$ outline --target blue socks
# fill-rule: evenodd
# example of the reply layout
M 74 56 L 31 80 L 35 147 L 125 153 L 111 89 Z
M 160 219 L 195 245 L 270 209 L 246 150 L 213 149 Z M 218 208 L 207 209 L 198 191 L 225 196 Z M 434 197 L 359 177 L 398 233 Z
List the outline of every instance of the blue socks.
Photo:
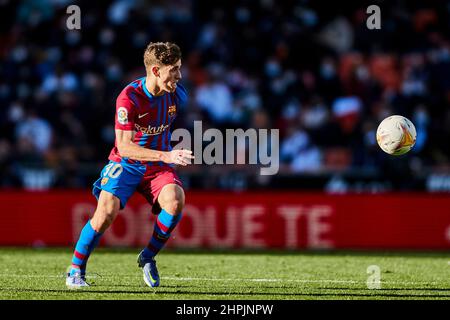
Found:
M 86 270 L 86 266 L 89 256 L 93 250 L 98 244 L 102 235 L 102 233 L 97 232 L 93 229 L 89 220 L 86 224 L 82 230 L 78 241 L 75 248 L 72 260 L 72 264 L 71 268 L 70 275 L 72 275 L 77 272 L 81 272 L 81 275 L 85 275 Z
M 148 259 L 153 257 L 162 249 L 169 238 L 171 233 L 181 219 L 182 213 L 175 216 L 170 214 L 166 210 L 162 209 L 156 220 L 152 237 L 146 248 L 143 251 L 142 256 Z
M 71 276 L 78 271 L 83 277 L 86 272 L 86 267 L 88 259 L 91 253 L 98 244 L 103 233 L 96 232 L 93 228 L 89 220 L 82 230 L 74 251 L 70 273 Z M 143 251 L 142 256 L 147 259 L 149 259 L 153 257 L 162 249 L 169 238 L 171 233 L 183 216 L 181 213 L 175 216 L 171 215 L 163 209 L 158 216 L 155 223 L 153 234 L 150 241 L 147 246 Z

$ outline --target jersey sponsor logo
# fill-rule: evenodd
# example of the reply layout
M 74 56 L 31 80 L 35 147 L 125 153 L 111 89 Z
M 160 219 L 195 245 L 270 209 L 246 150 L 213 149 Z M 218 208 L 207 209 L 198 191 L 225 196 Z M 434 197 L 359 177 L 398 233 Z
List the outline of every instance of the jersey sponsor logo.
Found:
M 163 124 L 157 127 L 147 126 L 149 127 L 143 127 L 135 123 L 135 126 L 136 130 L 148 135 L 156 135 L 160 134 L 166 130 L 171 125 L 165 125 Z
M 128 122 L 128 112 L 126 108 L 124 107 L 119 107 L 117 113 L 118 122 L 123 125 L 127 124 Z
M 169 106 L 168 110 L 168 114 L 171 118 L 172 117 L 176 115 L 176 105 L 171 105 L 173 106 Z
M 140 119 L 149 114 L 150 113 L 146 113 L 142 114 L 139 114 L 138 117 Z

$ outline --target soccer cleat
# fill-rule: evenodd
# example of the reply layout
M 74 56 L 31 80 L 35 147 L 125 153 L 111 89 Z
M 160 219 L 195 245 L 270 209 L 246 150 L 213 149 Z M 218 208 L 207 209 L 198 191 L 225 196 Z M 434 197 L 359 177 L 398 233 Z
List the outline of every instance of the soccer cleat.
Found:
M 77 272 L 72 275 L 71 276 L 69 272 L 67 275 L 66 280 L 66 286 L 70 289 L 79 289 L 84 287 L 88 287 L 90 286 L 86 281 L 85 276 L 83 276 L 78 272 Z
M 143 270 L 143 277 L 144 281 L 148 286 L 153 287 L 158 287 L 160 282 L 158 271 L 156 266 L 156 262 L 153 257 L 149 259 L 147 259 L 142 256 L 142 252 L 141 252 L 138 257 L 137 262 L 138 262 L 138 266 L 142 268 Z

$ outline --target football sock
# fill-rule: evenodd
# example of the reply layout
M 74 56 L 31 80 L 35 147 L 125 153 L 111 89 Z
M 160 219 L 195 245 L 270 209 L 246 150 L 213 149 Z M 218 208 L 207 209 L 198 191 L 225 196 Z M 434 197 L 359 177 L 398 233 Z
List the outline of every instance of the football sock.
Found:
M 93 250 L 98 244 L 102 235 L 102 233 L 97 232 L 93 229 L 89 220 L 86 224 L 82 230 L 78 241 L 75 248 L 72 260 L 72 264 L 71 268 L 70 275 L 72 275 L 77 272 L 81 272 L 81 275 L 85 275 L 86 270 L 86 266 L 89 256 Z
M 162 249 L 169 238 L 171 233 L 181 219 L 182 213 L 175 216 L 170 214 L 166 210 L 162 209 L 157 218 L 154 225 L 154 229 L 152 237 L 146 248 L 143 251 L 142 256 L 147 259 L 153 257 Z

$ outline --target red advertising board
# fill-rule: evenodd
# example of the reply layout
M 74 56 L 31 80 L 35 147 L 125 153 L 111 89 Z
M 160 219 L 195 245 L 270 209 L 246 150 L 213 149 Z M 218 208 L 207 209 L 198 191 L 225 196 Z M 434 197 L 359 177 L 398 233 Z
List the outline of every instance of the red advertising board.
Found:
M 295 192 L 245 192 L 241 193 L 223 192 L 198 192 L 188 191 L 183 218 L 167 246 L 190 248 L 252 248 L 313 249 L 450 249 L 450 195 L 413 194 L 347 195 L 335 195 Z M 0 192 L 0 245 L 66 246 L 74 244 L 82 227 L 95 210 L 96 200 L 89 192 L 81 191 L 26 192 Z M 152 232 L 154 217 L 150 212 L 150 207 L 140 195 L 134 195 L 125 209 L 121 211 L 113 225 L 102 238 L 102 246 L 142 246 L 147 243 Z

